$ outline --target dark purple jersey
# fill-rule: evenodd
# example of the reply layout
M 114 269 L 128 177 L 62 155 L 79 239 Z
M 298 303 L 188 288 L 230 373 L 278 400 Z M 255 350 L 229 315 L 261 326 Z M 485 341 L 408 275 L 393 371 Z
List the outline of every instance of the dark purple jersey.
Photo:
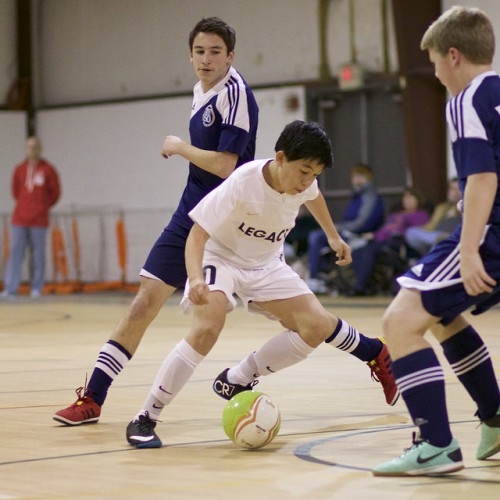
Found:
M 453 155 L 462 194 L 464 191 L 468 176 L 477 173 L 491 172 L 500 175 L 500 78 L 493 70 L 477 76 L 468 87 L 454 97 L 447 105 L 447 118 L 453 150 Z M 500 224 L 500 192 L 498 190 L 489 222 Z
M 203 150 L 234 153 L 238 155 L 237 166 L 254 159 L 258 116 L 258 109 L 254 96 L 242 77 L 234 68 L 230 68 L 229 72 L 223 80 L 204 94 L 199 83 L 195 86 L 192 110 L 189 129 L 190 133 L 191 144 Z M 187 213 L 209 192 L 219 185 L 223 179 L 190 163 L 187 184 L 172 220 L 177 225 L 190 229 L 193 223 Z

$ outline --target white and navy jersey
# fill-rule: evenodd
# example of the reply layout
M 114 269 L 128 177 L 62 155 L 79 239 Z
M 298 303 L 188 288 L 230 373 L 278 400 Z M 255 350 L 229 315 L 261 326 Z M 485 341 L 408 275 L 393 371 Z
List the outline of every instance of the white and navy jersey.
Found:
M 254 159 L 258 118 L 258 106 L 252 93 L 243 78 L 234 68 L 230 68 L 224 79 L 204 94 L 199 81 L 194 88 L 194 95 L 189 128 L 191 145 L 207 151 L 229 152 L 238 155 L 237 167 Z M 192 225 L 188 213 L 206 194 L 221 183 L 223 179 L 190 163 L 188 181 L 177 209 L 171 221 L 188 231 Z
M 477 76 L 466 88 L 448 103 L 446 112 L 451 138 L 454 158 L 461 190 L 464 192 L 468 176 L 479 173 L 490 172 L 500 175 L 500 77 L 491 71 Z M 500 302 L 500 287 L 496 287 L 492 293 L 472 296 L 466 292 L 460 272 L 460 251 L 461 225 L 450 236 L 436 245 L 408 271 L 396 280 L 404 288 L 415 289 L 421 291 L 422 303 L 428 313 L 439 318 L 443 325 L 448 325 L 460 314 L 470 308 L 475 307 L 471 314 L 480 314 Z M 497 190 L 495 202 L 479 248 L 479 252 L 486 272 L 496 281 L 500 283 L 500 261 L 498 257 L 500 246 L 500 196 Z
M 294 226 L 301 205 L 307 201 L 315 199 L 319 193 L 316 179 L 307 190 L 295 195 L 280 194 L 269 186 L 263 177 L 263 168 L 271 159 L 254 161 L 242 166 L 228 177 L 224 182 L 205 197 L 189 214 L 191 218 L 210 234 L 210 238 L 206 245 L 206 252 L 213 254 L 243 269 L 255 269 L 265 266 L 280 255 L 285 237 Z
M 446 115 L 450 133 L 454 159 L 461 190 L 463 194 L 468 175 L 479 173 L 492 172 L 500 176 L 500 77 L 492 70 L 479 75 L 461 92 L 447 103 Z M 500 220 L 500 190 L 498 190 L 489 222 L 499 224 Z

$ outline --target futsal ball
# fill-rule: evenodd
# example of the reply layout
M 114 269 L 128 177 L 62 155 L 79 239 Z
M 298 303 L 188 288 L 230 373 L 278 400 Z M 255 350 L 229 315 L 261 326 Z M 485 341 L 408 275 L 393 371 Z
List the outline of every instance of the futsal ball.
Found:
M 281 421 L 280 411 L 276 403 L 272 401 L 270 397 L 264 393 L 248 390 L 240 393 L 231 398 L 224 409 L 222 418 L 224 430 L 228 437 L 236 444 L 244 448 L 253 449 L 260 448 L 270 443 L 278 433 Z

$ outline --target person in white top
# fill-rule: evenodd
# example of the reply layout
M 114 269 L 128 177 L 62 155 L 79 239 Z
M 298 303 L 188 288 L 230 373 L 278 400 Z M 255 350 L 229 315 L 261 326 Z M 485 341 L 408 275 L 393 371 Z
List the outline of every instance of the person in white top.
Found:
M 198 365 L 214 346 L 224 325 L 226 314 L 237 305 L 232 294 L 237 294 L 249 312 L 258 313 L 279 321 L 286 328 L 232 369 L 226 369 L 215 380 L 213 388 L 218 395 L 226 399 L 252 387 L 258 377 L 268 375 L 303 360 L 324 341 L 365 361 L 383 386 L 387 403 L 394 404 L 399 396 L 391 371 L 391 361 L 382 339 L 367 337 L 345 322 L 329 313 L 300 277 L 285 263 L 283 256 L 283 244 L 286 236 L 293 227 L 301 205 L 305 204 L 327 235 L 329 244 L 338 257 L 337 264 L 343 266 L 351 262 L 351 250 L 337 232 L 316 179 L 327 168 L 333 165 L 332 146 L 326 132 L 316 123 L 297 120 L 287 125 L 276 142 L 274 158 L 249 162 L 238 169 L 188 213 L 195 223 L 187 239 L 185 255 L 188 277 L 182 302 L 185 311 L 193 310 L 194 318 L 190 332 L 166 357 L 143 407 L 127 427 L 127 441 L 138 448 L 160 447 L 162 443 L 154 430 L 161 411 L 179 392 Z

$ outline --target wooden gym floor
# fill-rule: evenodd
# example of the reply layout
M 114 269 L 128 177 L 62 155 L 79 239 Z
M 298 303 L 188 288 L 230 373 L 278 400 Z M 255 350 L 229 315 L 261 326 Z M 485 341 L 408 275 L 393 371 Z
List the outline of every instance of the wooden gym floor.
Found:
M 381 387 L 370 379 L 369 369 L 355 358 L 323 344 L 305 362 L 261 380 L 258 389 L 267 393 L 279 404 L 283 419 L 280 434 L 268 447 L 255 451 L 240 450 L 226 438 L 220 422 L 225 402 L 211 391 L 211 381 L 224 368 L 233 365 L 282 328 L 276 323 L 245 313 L 242 307 L 230 314 L 218 344 L 198 368 L 179 396 L 164 411 L 156 431 L 165 443 L 163 449 L 137 450 L 126 444 L 125 427 L 140 408 L 164 356 L 187 332 L 191 319 L 180 312 L 177 295 L 172 298 L 149 329 L 133 360 L 113 384 L 99 424 L 68 428 L 53 422 L 51 414 L 75 401 L 74 389 L 84 384 L 85 372 L 90 375 L 98 352 L 132 299 L 130 294 L 83 294 L 64 296 L 46 296 L 36 301 L 23 296 L 14 302 L 0 302 L 0 499 L 239 499 L 348 499 L 393 500 L 497 498 L 500 490 L 500 457 L 481 462 L 474 459 L 479 433 L 473 404 L 445 361 L 448 405 L 453 431 L 461 444 L 467 469 L 451 475 L 431 478 L 375 478 L 370 473 L 371 467 L 402 452 L 410 444 L 413 428 L 402 400 L 393 407 L 386 406 Z M 326 306 L 369 336 L 380 335 L 381 317 L 388 298 L 369 299 L 328 299 Z M 498 374 L 500 367 L 500 308 L 472 320 L 488 344 Z

